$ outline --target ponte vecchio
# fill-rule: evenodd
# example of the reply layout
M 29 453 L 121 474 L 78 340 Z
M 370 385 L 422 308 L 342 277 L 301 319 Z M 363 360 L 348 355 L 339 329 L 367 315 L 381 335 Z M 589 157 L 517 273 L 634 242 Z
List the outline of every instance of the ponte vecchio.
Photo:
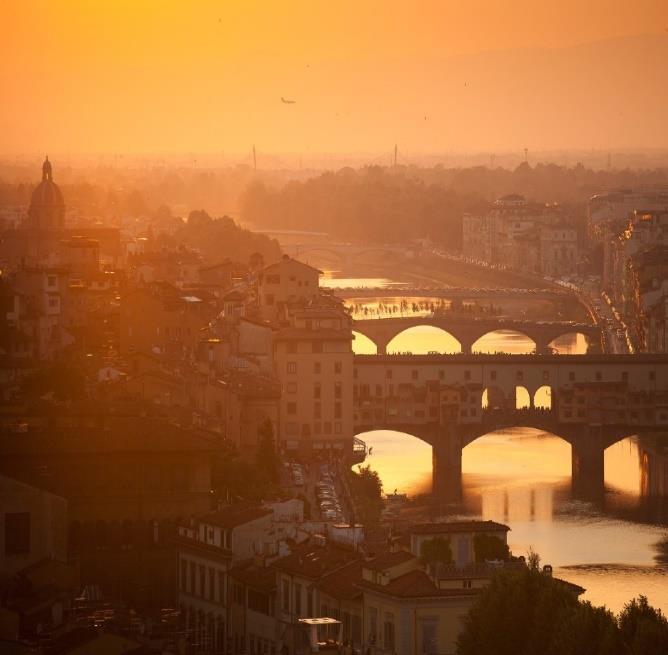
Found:
M 531 427 L 548 431 L 566 440 L 572 446 L 572 481 L 574 496 L 591 499 L 602 496 L 604 481 L 604 450 L 624 437 L 668 427 L 668 356 L 647 354 L 625 355 L 594 354 L 584 355 L 506 355 L 457 354 L 453 355 L 354 355 L 354 425 L 357 434 L 374 429 L 390 429 L 412 434 L 433 446 L 433 492 L 440 500 L 457 501 L 461 494 L 462 449 L 475 439 L 494 430 L 511 427 Z M 529 396 L 528 406 L 518 409 L 518 392 Z

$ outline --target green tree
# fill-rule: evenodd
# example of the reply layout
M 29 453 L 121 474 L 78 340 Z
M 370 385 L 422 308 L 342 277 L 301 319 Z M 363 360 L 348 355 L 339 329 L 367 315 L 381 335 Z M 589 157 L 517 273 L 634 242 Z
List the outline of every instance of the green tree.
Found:
M 490 535 L 476 535 L 474 538 L 474 549 L 476 562 L 481 563 L 487 560 L 507 560 L 509 557 L 509 548 L 503 539 Z
M 661 611 L 650 606 L 646 597 L 641 595 L 627 603 L 621 613 L 618 620 L 621 637 L 629 655 L 655 655 L 661 653 L 668 653 L 668 621 Z
M 556 632 L 546 655 L 623 655 L 624 651 L 621 638 L 614 615 L 604 607 L 594 607 L 588 601 L 580 604 L 576 610 L 561 623 Z
M 557 629 L 565 619 L 577 609 L 578 601 L 574 593 L 551 577 L 529 568 L 524 568 L 517 570 L 504 570 L 495 575 L 476 601 L 465 619 L 463 629 L 458 639 L 458 655 L 543 655 L 548 651 Z
M 450 540 L 446 538 L 439 537 L 427 540 L 422 543 L 420 551 L 420 559 L 423 564 L 430 566 L 438 565 L 445 566 L 452 564 L 453 560 L 450 544 Z
M 359 465 L 357 473 L 351 470 L 350 473 L 350 480 L 351 492 L 355 498 L 357 506 L 361 515 L 360 518 L 363 523 L 372 525 L 378 523 L 383 506 L 382 493 L 382 482 L 377 472 L 371 469 L 369 465 L 365 466 Z

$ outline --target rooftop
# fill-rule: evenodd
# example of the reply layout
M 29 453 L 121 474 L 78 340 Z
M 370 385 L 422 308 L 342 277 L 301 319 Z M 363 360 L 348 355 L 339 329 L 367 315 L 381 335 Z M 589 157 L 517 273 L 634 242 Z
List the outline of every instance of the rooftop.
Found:
M 352 550 L 331 544 L 323 546 L 308 546 L 300 547 L 289 555 L 276 561 L 271 565 L 279 570 L 315 580 L 335 572 L 360 559 L 359 555 Z
M 230 505 L 200 518 L 200 522 L 209 524 L 228 529 L 232 529 L 272 514 L 271 510 L 259 506 L 237 505 Z

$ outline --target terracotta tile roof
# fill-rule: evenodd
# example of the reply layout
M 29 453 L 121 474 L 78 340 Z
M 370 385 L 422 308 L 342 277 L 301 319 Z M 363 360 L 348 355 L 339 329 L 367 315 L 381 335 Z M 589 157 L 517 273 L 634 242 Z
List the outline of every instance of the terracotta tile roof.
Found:
M 479 593 L 480 589 L 438 589 L 434 583 L 424 571 L 420 570 L 415 570 L 394 579 L 386 585 L 382 585 L 374 584 L 365 580 L 360 583 L 361 588 L 400 598 L 441 597 L 449 597 L 472 596 Z
M 274 562 L 272 566 L 281 571 L 315 580 L 339 570 L 352 562 L 360 559 L 360 555 L 349 549 L 329 544 L 325 546 L 308 546 L 299 548 L 289 555 Z
M 474 532 L 501 531 L 509 531 L 510 529 L 507 525 L 501 524 L 490 520 L 486 521 L 473 521 L 459 521 L 431 523 L 412 526 L 408 532 L 412 534 L 434 534 L 451 533 Z
M 359 585 L 362 579 L 362 561 L 358 560 L 353 562 L 334 572 L 325 576 L 317 583 L 317 587 L 324 593 L 334 598 L 341 600 L 353 600 L 361 595 L 361 591 Z
M 409 561 L 416 558 L 413 554 L 404 550 L 383 553 L 371 560 L 364 562 L 364 568 L 366 568 L 377 571 L 383 571 L 398 565 Z

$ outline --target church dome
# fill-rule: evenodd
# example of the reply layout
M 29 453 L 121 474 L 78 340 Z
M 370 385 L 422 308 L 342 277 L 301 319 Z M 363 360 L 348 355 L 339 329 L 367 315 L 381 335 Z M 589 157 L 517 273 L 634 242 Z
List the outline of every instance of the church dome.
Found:
M 62 192 L 53 180 L 51 163 L 47 157 L 42 166 L 42 180 L 32 193 L 28 217 L 28 221 L 31 227 L 40 228 L 64 228 L 64 216 L 65 206 Z

